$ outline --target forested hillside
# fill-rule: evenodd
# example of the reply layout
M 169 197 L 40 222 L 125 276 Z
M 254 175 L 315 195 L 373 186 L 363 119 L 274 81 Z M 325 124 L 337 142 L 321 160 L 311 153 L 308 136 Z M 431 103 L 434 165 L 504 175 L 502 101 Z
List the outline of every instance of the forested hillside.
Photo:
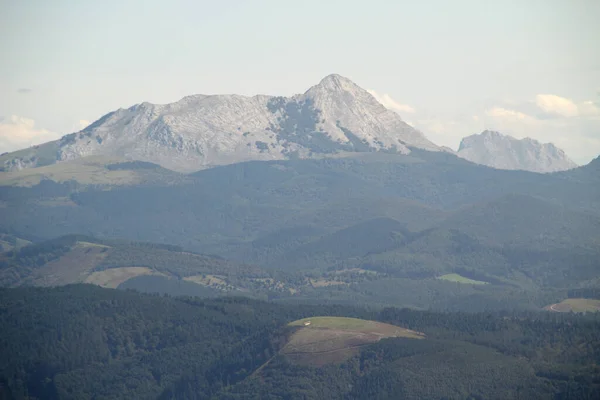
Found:
M 178 294 L 209 296 L 237 292 L 268 299 L 404 306 L 450 310 L 539 309 L 566 299 L 568 290 L 600 287 L 600 186 L 594 184 L 598 162 L 570 171 L 553 174 L 538 174 L 521 171 L 503 171 L 472 164 L 449 153 L 414 150 L 409 156 L 377 152 L 334 158 L 242 163 L 206 170 L 171 181 L 159 180 L 121 186 L 45 180 L 31 187 L 3 186 L 0 192 L 0 233 L 22 240 L 38 242 L 68 234 L 84 234 L 102 246 L 79 245 L 54 260 L 38 260 L 35 269 L 24 256 L 3 256 L 2 285 L 48 285 L 81 282 Z M 147 248 L 116 244 L 121 241 L 158 243 Z M 453 283 L 440 278 L 452 273 L 463 278 Z M 480 286 L 468 285 L 468 279 L 488 283 Z M 162 249 L 160 244 L 174 245 L 180 250 Z M 65 275 L 64 265 L 76 265 Z M 6 268 L 6 263 L 22 267 Z
M 413 235 L 394 220 L 377 219 L 348 228 L 307 245 L 294 255 L 296 268 L 290 270 L 273 266 L 266 268 L 186 251 L 177 246 L 70 235 L 0 253 L 0 281 L 3 286 L 52 286 L 76 283 L 90 283 L 109 288 L 134 289 L 144 292 L 206 297 L 242 296 L 288 303 L 330 303 L 380 306 L 396 306 L 453 311 L 518 310 L 539 310 L 551 304 L 576 297 L 573 292 L 594 293 L 596 258 L 580 256 L 580 265 L 589 267 L 578 272 L 568 260 L 575 260 L 573 251 L 548 253 L 543 264 L 528 264 L 527 258 L 517 265 L 518 258 L 530 253 L 510 253 L 505 249 L 496 249 L 470 243 L 457 232 L 429 232 L 425 235 Z M 558 276 L 549 286 L 544 286 L 552 276 Z M 590 286 L 577 286 L 577 282 L 591 282 Z
M 208 300 L 154 296 L 83 285 L 70 285 L 57 288 L 0 289 L 0 324 L 2 331 L 0 342 L 0 392 L 3 399 L 70 399 L 93 398 L 118 399 L 145 398 L 176 399 L 249 399 L 396 398 L 400 394 L 409 399 L 507 399 L 595 399 L 599 396 L 600 322 L 597 315 L 537 314 L 489 314 L 439 313 L 390 308 L 380 311 L 338 306 L 280 305 L 239 298 Z M 299 365 L 279 352 L 289 338 L 288 322 L 316 315 L 337 315 L 376 320 L 425 333 L 423 340 L 392 338 L 359 348 L 360 352 L 346 361 L 321 366 Z

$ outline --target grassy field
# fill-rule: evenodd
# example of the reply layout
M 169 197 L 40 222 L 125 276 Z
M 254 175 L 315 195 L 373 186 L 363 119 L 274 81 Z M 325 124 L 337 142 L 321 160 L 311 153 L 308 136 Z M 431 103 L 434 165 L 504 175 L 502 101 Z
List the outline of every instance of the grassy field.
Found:
M 593 299 L 577 298 L 573 298 L 567 299 L 559 303 L 550 305 L 544 308 L 549 311 L 560 312 L 596 312 L 600 311 L 600 300 Z
M 63 255 L 36 268 L 21 284 L 40 286 L 56 286 L 77 283 L 89 283 L 108 288 L 116 288 L 122 283 L 131 278 L 143 275 L 163 275 L 147 267 L 131 266 L 104 269 L 99 271 L 95 270 L 111 251 L 111 247 L 101 244 L 83 241 L 78 241 Z
M 39 267 L 35 271 L 28 279 L 27 284 L 39 286 L 53 286 L 84 282 L 90 275 L 94 269 L 107 255 L 107 246 L 98 245 L 86 242 L 77 242 L 66 254 Z
M 437 277 L 436 279 L 466 284 L 478 285 L 482 285 L 489 284 L 488 282 L 475 280 L 467 278 L 455 273 L 450 273 L 452 274 L 448 274 Z
M 93 156 L 72 161 L 59 163 L 35 168 L 24 169 L 19 171 L 5 172 L 0 172 L 0 185 L 34 186 L 44 179 L 49 179 L 58 182 L 62 182 L 73 180 L 85 184 L 100 184 L 123 185 L 136 183 L 141 180 L 134 171 L 120 170 L 111 171 L 105 168 L 106 164 L 121 161 L 121 159 L 113 157 L 107 157 Z
M 399 328 L 392 325 L 380 323 L 378 322 L 354 318 L 340 317 L 329 317 L 325 316 L 323 317 L 317 317 L 307 318 L 295 321 L 289 324 L 291 326 L 305 326 L 305 322 L 310 322 L 310 327 L 313 328 L 340 329 L 347 329 L 363 331 L 367 331 L 384 327 L 384 326 L 388 327 Z
M 118 268 L 112 268 L 101 271 L 96 271 L 91 274 L 85 279 L 85 283 L 89 283 L 108 288 L 117 288 L 122 283 L 134 277 L 145 275 L 163 275 L 157 273 L 146 267 L 122 267 Z
M 397 337 L 420 339 L 424 338 L 424 334 L 396 326 L 373 321 L 341 317 L 328 317 L 323 316 L 302 319 L 293 322 L 288 325 L 299 328 L 292 336 L 281 352 L 293 361 L 300 364 L 317 365 L 341 362 L 358 353 L 360 347 L 386 338 Z

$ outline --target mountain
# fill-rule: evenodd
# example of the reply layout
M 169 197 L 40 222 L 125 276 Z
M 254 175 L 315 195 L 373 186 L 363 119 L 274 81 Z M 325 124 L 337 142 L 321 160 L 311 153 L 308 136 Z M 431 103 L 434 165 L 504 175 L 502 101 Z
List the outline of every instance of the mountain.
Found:
M 569 159 L 563 151 L 550 143 L 543 144 L 530 138 L 518 139 L 493 131 L 487 131 L 463 138 L 458 149 L 458 156 L 473 162 L 499 169 L 514 170 L 524 170 L 543 173 L 567 170 L 578 167 L 575 163 Z
M 589 186 L 594 186 L 600 179 L 600 156 L 598 156 L 589 163 L 580 167 L 570 170 L 561 172 L 560 175 L 573 180 L 581 182 L 581 181 L 588 182 L 593 184 Z
M 435 151 L 441 150 L 421 133 L 403 121 L 398 114 L 385 108 L 369 93 L 345 77 L 334 74 L 328 76 L 304 93 L 289 98 L 260 95 L 249 97 L 237 95 L 198 95 L 188 96 L 175 103 L 161 105 L 144 102 L 131 107 L 110 112 L 81 131 L 64 136 L 59 140 L 17 152 L 3 155 L 0 159 L 5 171 L 10 171 L 68 161 L 90 156 L 116 157 L 155 163 L 172 170 L 183 172 L 195 171 L 209 167 L 251 160 L 269 160 L 308 157 L 343 152 L 361 152 L 382 151 L 409 154 L 412 147 Z

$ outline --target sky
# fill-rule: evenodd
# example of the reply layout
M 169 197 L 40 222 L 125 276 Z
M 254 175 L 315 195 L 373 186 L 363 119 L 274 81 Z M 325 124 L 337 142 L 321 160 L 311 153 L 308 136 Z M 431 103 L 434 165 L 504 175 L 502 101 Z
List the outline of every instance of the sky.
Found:
M 600 0 L 425 0 L 421 1 L 283 0 L 169 0 L 102 0 L 0 0 L 0 153 L 51 140 L 79 129 L 110 111 L 146 101 L 168 104 L 190 94 L 259 94 L 290 95 L 303 92 L 329 74 L 338 72 L 369 91 L 437 144 L 457 149 L 461 138 L 490 128 L 519 138 L 528 137 L 558 145 L 576 162 L 584 165 L 600 153 Z

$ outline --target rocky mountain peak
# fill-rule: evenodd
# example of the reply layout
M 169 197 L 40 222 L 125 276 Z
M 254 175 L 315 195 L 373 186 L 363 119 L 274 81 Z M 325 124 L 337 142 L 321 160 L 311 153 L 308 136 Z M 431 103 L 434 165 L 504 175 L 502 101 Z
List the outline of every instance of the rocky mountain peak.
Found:
M 117 157 L 155 163 L 172 170 L 190 172 L 213 166 L 252 160 L 270 160 L 294 157 L 306 157 L 343 152 L 368 152 L 377 151 L 409 153 L 411 147 L 435 151 L 440 151 L 439 147 L 427 140 L 423 134 L 404 122 L 398 114 L 385 108 L 372 95 L 350 80 L 337 74 L 331 74 L 304 93 L 291 97 L 224 95 L 192 95 L 170 104 L 153 104 L 145 102 L 109 113 L 81 131 L 67 135 L 57 142 L 56 159 L 49 162 L 61 162 L 94 155 Z M 36 163 L 5 162 L 4 168 L 10 170 L 15 165 L 36 167 Z M 27 159 L 38 159 L 28 154 Z
M 340 75 L 336 74 L 330 74 L 324 78 L 316 85 L 307 91 L 310 92 L 312 91 L 336 93 L 344 92 L 353 94 L 357 94 L 366 91 L 349 79 Z
M 460 144 L 457 155 L 472 162 L 500 169 L 517 170 L 525 170 L 535 172 L 553 172 L 571 169 L 577 166 L 574 162 L 570 160 L 564 152 L 551 143 L 543 143 L 531 138 L 518 139 L 495 131 L 487 130 L 481 133 L 463 138 Z
M 321 80 L 320 83 L 310 88 L 302 97 L 312 99 L 317 103 L 321 102 L 325 106 L 332 102 L 340 103 L 350 107 L 360 103 L 363 106 L 368 106 L 380 113 L 386 112 L 385 107 L 378 102 L 368 91 L 362 88 L 349 79 L 337 74 L 331 74 Z

